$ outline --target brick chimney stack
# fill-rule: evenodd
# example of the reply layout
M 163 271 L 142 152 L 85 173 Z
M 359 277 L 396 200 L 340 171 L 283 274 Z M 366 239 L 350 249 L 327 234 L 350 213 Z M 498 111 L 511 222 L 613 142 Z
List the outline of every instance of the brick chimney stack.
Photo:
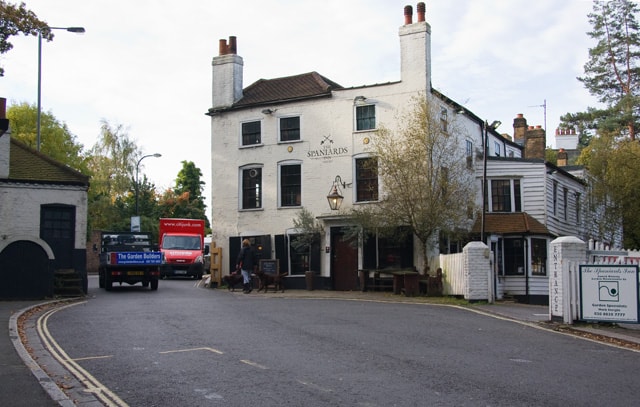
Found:
M 564 148 L 560 148 L 557 155 L 557 166 L 559 167 L 563 167 L 568 165 L 568 155 Z
M 535 126 L 535 128 L 531 125 L 525 133 L 524 146 L 524 158 L 529 159 L 545 159 L 546 139 L 546 134 L 544 129 L 539 125 Z
M 522 113 L 519 113 L 513 122 L 514 134 L 513 140 L 517 144 L 524 146 L 524 142 L 525 134 L 527 130 L 527 122 Z

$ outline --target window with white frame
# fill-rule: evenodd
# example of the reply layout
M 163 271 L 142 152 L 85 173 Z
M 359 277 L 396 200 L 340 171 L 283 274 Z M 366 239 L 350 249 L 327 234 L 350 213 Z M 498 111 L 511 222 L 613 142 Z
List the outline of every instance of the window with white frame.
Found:
M 241 145 L 243 146 L 256 145 L 261 143 L 261 121 L 252 121 L 248 122 L 243 122 L 241 125 Z
M 467 139 L 465 142 L 466 156 L 467 168 L 472 168 L 473 164 L 473 143 L 472 141 Z
M 493 179 L 489 181 L 490 193 L 488 197 L 490 200 L 488 206 L 492 212 L 522 212 L 522 210 L 520 179 Z
M 279 121 L 280 131 L 280 142 L 298 141 L 301 139 L 300 124 L 300 116 L 293 116 L 291 117 L 281 117 Z
M 301 164 L 298 162 L 288 162 L 279 164 L 280 182 L 280 207 L 299 207 L 301 204 Z
M 496 157 L 500 157 L 501 155 L 501 144 L 499 142 L 495 141 L 494 144 L 494 152 Z
M 372 130 L 376 128 L 375 105 L 365 105 L 361 106 L 356 106 L 356 131 L 368 130 Z
M 241 208 L 246 210 L 251 209 L 258 209 L 262 208 L 262 168 L 257 166 L 250 167 L 245 167 L 240 170 L 241 184 Z

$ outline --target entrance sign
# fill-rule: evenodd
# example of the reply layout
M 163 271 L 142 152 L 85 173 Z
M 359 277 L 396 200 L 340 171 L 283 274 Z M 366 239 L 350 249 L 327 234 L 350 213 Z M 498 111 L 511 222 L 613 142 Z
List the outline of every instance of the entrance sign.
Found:
M 591 321 L 634 323 L 639 323 L 638 270 L 638 265 L 580 265 L 580 280 L 581 320 Z

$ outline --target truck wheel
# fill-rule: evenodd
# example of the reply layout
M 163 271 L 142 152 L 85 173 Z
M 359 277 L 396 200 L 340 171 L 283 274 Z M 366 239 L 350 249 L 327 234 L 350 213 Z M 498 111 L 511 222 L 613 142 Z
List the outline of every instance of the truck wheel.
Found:
M 104 283 L 105 287 L 104 287 L 106 291 L 111 291 L 112 287 L 112 281 L 108 273 L 105 273 L 105 281 Z
M 157 290 L 158 288 L 159 283 L 157 279 L 153 279 L 155 280 L 151 280 L 151 282 L 150 287 L 151 285 L 151 290 Z
M 104 283 L 104 273 L 100 273 L 99 276 L 99 288 L 104 288 L 105 284 Z

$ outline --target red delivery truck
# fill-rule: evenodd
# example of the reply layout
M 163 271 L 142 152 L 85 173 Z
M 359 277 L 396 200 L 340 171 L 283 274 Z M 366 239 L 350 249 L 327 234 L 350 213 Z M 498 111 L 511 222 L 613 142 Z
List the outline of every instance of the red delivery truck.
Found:
M 160 267 L 160 277 L 164 278 L 177 276 L 201 279 L 204 271 L 204 243 L 205 221 L 198 219 L 160 218 L 159 231 L 159 247 L 162 254 L 162 263 Z

